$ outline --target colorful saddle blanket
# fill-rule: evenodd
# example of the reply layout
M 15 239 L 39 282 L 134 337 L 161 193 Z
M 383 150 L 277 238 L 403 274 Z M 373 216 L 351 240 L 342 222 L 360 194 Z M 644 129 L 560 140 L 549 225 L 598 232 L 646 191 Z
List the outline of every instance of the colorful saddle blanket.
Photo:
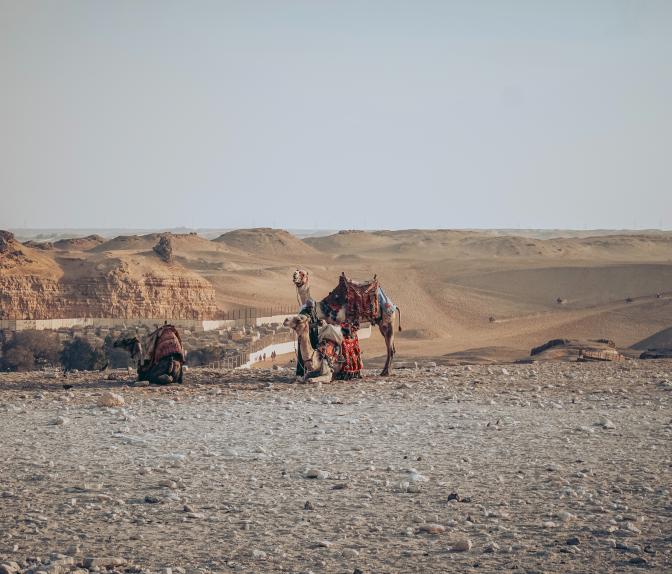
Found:
M 349 281 L 343 272 L 339 279 L 339 284 L 322 302 L 322 309 L 335 320 L 341 308 L 345 308 L 345 321 L 352 324 L 368 321 L 373 323 L 377 322 L 380 317 L 379 286 L 377 279 L 366 282 Z
M 355 378 L 360 376 L 363 365 L 358 339 L 355 333 L 355 336 L 351 338 L 344 338 L 341 348 L 341 352 L 343 363 L 338 378 L 345 379 Z
M 149 342 L 147 346 L 147 355 L 152 365 L 157 363 L 166 356 L 176 355 L 182 361 L 184 361 L 184 353 L 180 337 L 176 328 L 171 325 L 163 325 L 148 336 Z

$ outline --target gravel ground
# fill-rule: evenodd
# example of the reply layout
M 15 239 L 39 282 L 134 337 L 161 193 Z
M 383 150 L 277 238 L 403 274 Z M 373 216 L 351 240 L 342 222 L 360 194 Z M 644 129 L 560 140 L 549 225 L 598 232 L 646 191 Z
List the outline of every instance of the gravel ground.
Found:
M 0 572 L 211 572 L 502 572 L 670 572 L 672 568 L 672 361 L 629 362 L 624 364 L 543 363 L 530 365 L 435 367 L 397 370 L 393 376 L 319 386 L 292 384 L 287 371 L 189 371 L 189 386 L 130 387 L 126 372 L 61 376 L 42 373 L 0 374 L 0 564 Z M 108 408 L 117 398 L 125 404 Z

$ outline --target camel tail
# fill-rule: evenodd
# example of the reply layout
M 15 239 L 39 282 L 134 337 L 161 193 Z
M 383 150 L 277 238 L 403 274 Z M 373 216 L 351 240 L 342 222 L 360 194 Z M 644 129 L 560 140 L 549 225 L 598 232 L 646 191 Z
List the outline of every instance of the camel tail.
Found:
M 401 320 L 401 314 L 400 309 L 397 305 L 397 310 L 399 318 L 399 322 L 398 331 L 400 332 L 402 331 Z

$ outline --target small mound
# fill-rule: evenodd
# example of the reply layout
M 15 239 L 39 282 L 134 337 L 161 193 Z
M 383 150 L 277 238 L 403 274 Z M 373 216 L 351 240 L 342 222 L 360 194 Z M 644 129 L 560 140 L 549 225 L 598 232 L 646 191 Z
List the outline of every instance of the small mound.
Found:
M 24 242 L 23 245 L 32 249 L 38 249 L 46 251 L 54 249 L 53 243 L 48 241 L 41 242 L 39 241 L 30 240 Z
M 201 237 L 195 232 L 180 234 L 169 232 L 153 233 L 143 235 L 136 235 L 118 236 L 97 246 L 94 250 L 97 252 L 125 250 L 148 250 L 153 248 L 157 243 L 163 239 L 170 242 L 174 248 L 180 247 L 184 248 L 199 247 L 206 247 L 211 244 L 210 241 Z
M 91 249 L 105 242 L 105 239 L 99 235 L 95 234 L 89 236 L 58 240 L 53 243 L 53 247 L 60 250 L 86 250 Z
M 616 349 L 613 341 L 606 338 L 591 340 L 554 339 L 531 350 L 530 355 L 540 361 L 620 361 L 624 360 L 624 356 Z
M 282 229 L 261 228 L 235 230 L 223 234 L 212 241 L 243 251 L 263 255 L 311 254 L 315 253 L 315 249 L 302 240 Z
M 632 345 L 633 349 L 646 351 L 654 349 L 658 350 L 665 349 L 672 349 L 672 327 L 668 327 Z

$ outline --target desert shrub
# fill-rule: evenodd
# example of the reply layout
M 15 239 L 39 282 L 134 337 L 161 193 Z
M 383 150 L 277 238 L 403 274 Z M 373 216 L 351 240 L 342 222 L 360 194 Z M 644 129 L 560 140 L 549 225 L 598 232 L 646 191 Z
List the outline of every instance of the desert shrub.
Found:
M 191 366 L 203 366 L 222 359 L 222 349 L 215 347 L 206 347 L 202 348 L 196 349 L 190 351 L 187 356 L 187 363 Z
M 35 359 L 33 353 L 28 349 L 24 347 L 13 347 L 3 352 L 2 361 L 2 370 L 17 371 L 29 371 L 35 369 Z
M 2 370 L 24 371 L 33 369 L 37 366 L 54 365 L 58 363 L 61 346 L 60 340 L 56 334 L 48 331 L 17 331 L 11 339 L 4 342 L 2 347 L 3 355 L 1 362 Z
M 69 341 L 64 344 L 63 349 L 60 354 L 60 362 L 65 370 L 95 370 L 103 368 L 107 363 L 103 349 L 93 347 L 88 341 L 79 337 L 77 337 Z

